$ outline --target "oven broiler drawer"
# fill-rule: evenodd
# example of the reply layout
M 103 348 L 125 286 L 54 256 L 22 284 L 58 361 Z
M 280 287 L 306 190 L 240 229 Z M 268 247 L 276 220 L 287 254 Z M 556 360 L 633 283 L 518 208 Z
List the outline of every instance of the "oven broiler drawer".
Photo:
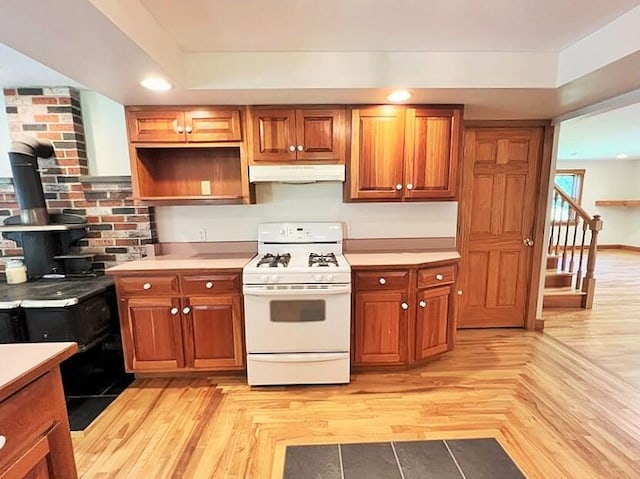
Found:
M 404 290 L 408 289 L 409 279 L 409 272 L 405 270 L 397 271 L 359 271 L 354 273 L 355 279 L 355 290 L 357 291 Z
M 235 293 L 241 289 L 240 274 L 234 273 L 229 274 L 213 274 L 185 275 L 181 276 L 181 288 L 183 293 L 193 295 L 217 293 Z
M 122 277 L 117 279 L 118 288 L 121 294 L 126 295 L 134 294 L 138 296 L 141 294 L 155 295 L 162 294 L 174 294 L 178 293 L 178 275 L 173 275 L 161 276 L 138 276 Z
M 248 384 L 253 386 L 266 385 L 301 384 L 341 384 L 350 382 L 350 360 L 348 352 L 332 352 L 328 353 L 303 353 L 281 354 L 247 354 L 247 376 Z

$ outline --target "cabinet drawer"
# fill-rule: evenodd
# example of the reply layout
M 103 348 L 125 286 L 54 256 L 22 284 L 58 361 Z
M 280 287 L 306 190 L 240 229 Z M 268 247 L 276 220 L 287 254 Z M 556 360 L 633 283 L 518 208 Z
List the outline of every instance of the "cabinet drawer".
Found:
M 356 291 L 369 290 L 373 291 L 378 290 L 404 290 L 408 288 L 409 278 L 409 271 L 368 271 L 366 272 L 355 272 L 355 287 Z
M 418 288 L 430 287 L 445 284 L 449 284 L 454 281 L 455 267 L 454 265 L 447 265 L 445 266 L 419 269 L 418 274 Z
M 234 292 L 241 293 L 240 273 L 231 273 L 229 274 L 206 274 L 183 276 L 181 278 L 181 288 L 183 293 L 191 295 L 196 294 L 227 293 Z
M 58 402 L 51 399 L 52 392 L 57 390 L 53 376 L 48 373 L 43 376 L 4 401 L 0 405 L 0 436 L 4 436 L 5 442 L 0 459 L 0 471 L 19 456 L 37 443 L 39 437 L 43 437 L 56 421 L 56 406 Z
M 174 275 L 167 276 L 144 276 L 126 277 L 118 278 L 117 282 L 118 288 L 121 294 L 129 295 L 134 294 L 138 295 L 142 294 L 155 295 L 159 293 L 178 293 L 178 277 Z

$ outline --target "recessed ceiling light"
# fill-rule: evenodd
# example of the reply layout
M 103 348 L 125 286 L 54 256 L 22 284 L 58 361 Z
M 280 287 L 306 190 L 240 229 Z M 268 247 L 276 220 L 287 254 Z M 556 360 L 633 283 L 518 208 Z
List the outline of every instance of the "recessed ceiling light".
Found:
M 412 95 L 409 91 L 405 90 L 397 90 L 392 92 L 386 97 L 388 101 L 395 102 L 400 102 L 408 100 Z
M 172 84 L 162 78 L 156 77 L 148 77 L 140 82 L 142 86 L 148 89 L 156 91 L 166 91 L 172 88 Z
M 616 155 L 616 158 L 621 159 L 626 159 L 630 156 L 627 154 L 621 153 L 623 154 L 620 154 Z

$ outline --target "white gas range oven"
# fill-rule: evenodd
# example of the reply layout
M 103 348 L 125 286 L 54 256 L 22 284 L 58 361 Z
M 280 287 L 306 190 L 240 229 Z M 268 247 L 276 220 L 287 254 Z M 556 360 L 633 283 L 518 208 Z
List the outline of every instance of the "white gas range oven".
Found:
M 342 254 L 343 227 L 342 223 L 265 223 L 258 226 L 258 255 L 243 268 L 243 285 L 248 384 L 255 385 L 349 383 L 350 377 L 351 268 Z

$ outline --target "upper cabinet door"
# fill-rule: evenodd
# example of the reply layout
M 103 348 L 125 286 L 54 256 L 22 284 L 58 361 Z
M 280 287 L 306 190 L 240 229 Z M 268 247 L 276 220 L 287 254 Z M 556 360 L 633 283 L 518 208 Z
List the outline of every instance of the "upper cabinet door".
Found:
M 302 109 L 296 111 L 296 148 L 298 160 L 317 160 L 334 163 L 345 163 L 345 133 L 344 128 L 345 110 L 324 110 Z
M 459 143 L 461 124 L 461 109 L 428 109 L 408 109 L 406 120 L 406 185 L 405 198 L 424 199 L 453 198 L 457 195 L 457 172 L 459 152 Z
M 270 161 L 295 160 L 297 148 L 295 130 L 295 110 L 279 109 L 268 110 L 258 109 L 253 111 L 252 115 L 253 129 L 253 161 Z
M 169 110 L 165 111 L 155 110 L 145 110 L 137 111 L 133 110 L 128 112 L 127 116 L 130 142 L 181 142 L 185 141 L 185 121 L 183 112 Z
M 367 199 L 372 200 L 399 199 L 403 198 L 405 186 L 404 181 L 404 142 L 405 108 L 391 106 L 354 109 L 352 113 L 351 161 L 350 170 L 350 199 Z
M 185 112 L 185 124 L 186 140 L 190 142 L 224 142 L 241 141 L 240 110 L 230 109 L 228 110 L 193 110 Z

